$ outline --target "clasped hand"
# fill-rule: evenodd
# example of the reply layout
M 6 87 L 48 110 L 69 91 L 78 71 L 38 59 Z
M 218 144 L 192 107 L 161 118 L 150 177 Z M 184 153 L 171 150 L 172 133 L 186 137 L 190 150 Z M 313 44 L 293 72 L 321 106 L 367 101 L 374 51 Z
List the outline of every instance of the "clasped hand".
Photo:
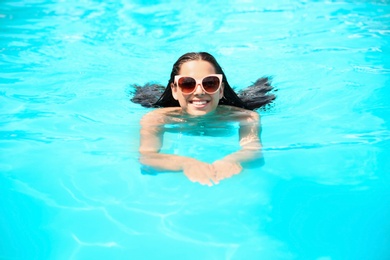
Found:
M 241 172 L 242 171 L 242 167 L 239 163 L 222 159 L 216 161 L 211 164 L 202 162 L 194 159 L 192 162 L 186 163 L 183 167 L 183 171 L 186 176 L 193 182 L 198 182 L 203 185 L 213 186 L 213 184 L 218 184 L 222 180 L 226 178 L 230 178 L 232 176 Z

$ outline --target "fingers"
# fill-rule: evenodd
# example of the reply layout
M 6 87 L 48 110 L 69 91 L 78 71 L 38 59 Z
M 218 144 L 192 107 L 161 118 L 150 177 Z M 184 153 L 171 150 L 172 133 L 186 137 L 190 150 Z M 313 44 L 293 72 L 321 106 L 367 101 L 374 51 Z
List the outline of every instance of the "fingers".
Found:
M 217 173 L 213 165 L 208 164 L 207 166 L 208 166 L 206 171 L 204 173 L 207 178 L 208 182 L 212 183 L 211 182 L 211 180 L 213 184 L 219 184 L 219 179 L 217 177 Z
M 218 184 L 221 180 L 232 177 L 234 175 L 239 174 L 242 170 L 242 166 L 238 163 L 233 162 L 229 161 L 219 160 L 211 164 L 204 163 L 199 161 L 194 163 L 192 163 L 184 168 L 184 174 L 193 182 L 197 182 L 203 185 L 214 186 L 212 185 Z
M 208 178 L 215 184 L 219 184 L 219 179 L 217 177 L 217 173 L 215 169 L 211 164 L 210 166 L 210 171 L 206 172 L 208 173 Z
M 223 179 L 232 177 L 234 175 L 238 174 L 242 171 L 242 167 L 240 164 L 236 163 L 229 162 L 225 161 L 217 161 L 213 163 L 216 173 L 216 177 L 218 181 L 223 180 Z
M 218 184 L 219 182 L 217 178 L 216 179 L 216 174 L 212 165 L 206 163 L 198 162 L 199 163 L 194 163 L 190 165 L 184 169 L 184 173 L 188 178 L 189 180 L 193 182 L 197 182 L 203 185 L 206 185 L 211 186 L 214 184 Z

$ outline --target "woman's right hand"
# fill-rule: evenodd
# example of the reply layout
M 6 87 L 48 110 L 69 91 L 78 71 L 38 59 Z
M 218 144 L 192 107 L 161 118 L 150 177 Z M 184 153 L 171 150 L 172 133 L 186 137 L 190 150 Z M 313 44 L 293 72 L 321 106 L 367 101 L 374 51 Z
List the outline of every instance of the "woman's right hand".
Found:
M 223 160 L 218 160 L 213 163 L 212 164 L 213 167 L 216 173 L 216 178 L 219 180 L 221 180 L 232 177 L 234 175 L 239 174 L 242 170 L 242 166 L 238 163 L 234 161 L 232 161 L 221 159 Z
M 186 176 L 193 182 L 199 182 L 200 184 L 205 185 L 211 186 L 214 184 L 218 184 L 219 182 L 216 177 L 216 173 L 213 166 L 210 164 L 199 161 L 195 159 L 193 159 L 183 164 L 183 171 Z

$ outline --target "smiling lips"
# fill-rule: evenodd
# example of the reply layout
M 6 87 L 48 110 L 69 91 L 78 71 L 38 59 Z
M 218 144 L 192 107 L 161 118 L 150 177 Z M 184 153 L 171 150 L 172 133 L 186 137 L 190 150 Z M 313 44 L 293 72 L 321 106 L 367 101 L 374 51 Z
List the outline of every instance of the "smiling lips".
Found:
M 189 102 L 194 105 L 194 106 L 198 108 L 202 108 L 206 106 L 209 102 L 210 101 L 204 100 L 194 100 Z

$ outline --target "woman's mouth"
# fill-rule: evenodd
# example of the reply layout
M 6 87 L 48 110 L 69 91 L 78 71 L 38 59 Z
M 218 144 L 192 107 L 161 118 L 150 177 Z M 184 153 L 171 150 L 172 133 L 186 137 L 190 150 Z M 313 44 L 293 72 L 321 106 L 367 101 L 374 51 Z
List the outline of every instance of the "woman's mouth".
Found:
M 210 101 L 204 100 L 194 100 L 189 102 L 196 107 L 202 107 L 206 106 L 209 102 Z

